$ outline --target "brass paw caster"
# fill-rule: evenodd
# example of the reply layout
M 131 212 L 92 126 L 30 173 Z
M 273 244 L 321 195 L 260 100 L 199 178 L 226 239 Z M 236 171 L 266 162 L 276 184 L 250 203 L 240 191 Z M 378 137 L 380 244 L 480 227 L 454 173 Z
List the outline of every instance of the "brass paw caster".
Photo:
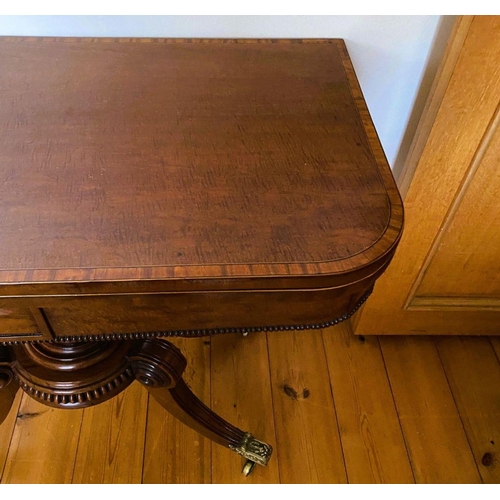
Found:
M 257 464 L 264 466 L 267 465 L 272 453 L 272 447 L 265 443 L 256 439 L 249 433 L 245 433 L 241 441 L 238 446 L 229 445 L 229 448 L 235 451 L 240 455 L 247 459 L 244 465 L 242 472 L 245 476 L 249 475 Z
M 250 460 L 247 460 L 244 465 L 242 472 L 245 476 L 247 476 L 252 472 L 255 467 L 256 463 Z

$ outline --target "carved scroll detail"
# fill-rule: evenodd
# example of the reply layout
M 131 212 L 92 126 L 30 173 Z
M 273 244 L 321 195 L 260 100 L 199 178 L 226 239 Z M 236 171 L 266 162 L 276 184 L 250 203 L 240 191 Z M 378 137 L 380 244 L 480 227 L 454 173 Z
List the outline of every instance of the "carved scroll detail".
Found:
M 187 362 L 180 350 L 170 343 L 166 341 L 156 340 L 147 340 L 140 343 L 128 356 L 137 380 L 144 385 L 150 388 L 159 388 L 161 387 L 170 388 L 174 387 L 177 382 L 181 377 L 186 367 Z

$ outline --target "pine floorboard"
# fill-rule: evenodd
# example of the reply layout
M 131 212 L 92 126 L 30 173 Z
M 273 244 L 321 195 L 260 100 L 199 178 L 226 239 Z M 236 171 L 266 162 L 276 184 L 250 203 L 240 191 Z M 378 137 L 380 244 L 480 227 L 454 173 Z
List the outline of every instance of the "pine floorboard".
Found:
M 184 377 L 195 394 L 227 420 L 272 445 L 275 451 L 267 468 L 257 466 L 247 479 L 240 473 L 244 460 L 233 452 L 210 442 L 171 417 L 135 382 L 115 399 L 86 410 L 57 410 L 40 405 L 19 391 L 8 417 L 0 427 L 0 480 L 2 484 L 84 483 L 179 483 L 183 484 L 216 483 L 500 483 L 500 338 L 476 337 L 355 337 L 348 322 L 322 331 L 257 333 L 244 337 L 240 335 L 222 335 L 207 339 L 179 339 L 174 341 L 186 354 L 189 364 Z

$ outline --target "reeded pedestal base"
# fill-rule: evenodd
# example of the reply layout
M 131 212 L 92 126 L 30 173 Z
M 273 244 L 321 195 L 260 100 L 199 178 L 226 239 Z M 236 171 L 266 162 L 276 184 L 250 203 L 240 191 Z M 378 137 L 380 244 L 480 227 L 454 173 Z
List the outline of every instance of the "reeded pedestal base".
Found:
M 82 408 L 101 403 L 115 396 L 127 387 L 134 379 L 134 375 L 126 356 L 131 342 L 48 343 L 49 342 L 30 344 L 15 345 L 12 349 L 14 361 L 10 364 L 15 378 L 23 390 L 31 396 L 46 405 L 61 408 Z
M 0 424 L 7 415 L 19 385 L 30 396 L 47 405 L 60 408 L 82 408 L 101 403 L 113 397 L 125 389 L 136 378 L 163 407 L 177 418 L 201 434 L 247 458 L 243 473 L 248 474 L 255 464 L 266 465 L 272 453 L 271 446 L 257 440 L 250 434 L 239 429 L 223 419 L 202 403 L 191 391 L 182 378 L 187 361 L 179 349 L 169 342 L 161 339 L 147 339 L 149 340 L 72 343 L 66 342 L 51 342 L 29 343 L 0 348 Z

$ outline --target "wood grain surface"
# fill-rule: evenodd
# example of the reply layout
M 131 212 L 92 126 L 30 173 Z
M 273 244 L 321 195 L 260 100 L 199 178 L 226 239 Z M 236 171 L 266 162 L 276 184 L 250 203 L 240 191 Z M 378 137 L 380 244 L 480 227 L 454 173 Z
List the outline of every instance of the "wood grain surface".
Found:
M 414 479 L 395 404 L 377 338 L 354 337 L 350 322 L 339 325 L 335 330 L 326 329 L 322 332 L 330 379 L 335 400 L 335 406 L 342 444 L 348 480 L 352 483 L 412 483 Z
M 381 337 L 380 341 L 386 367 L 414 474 L 417 483 L 476 483 L 481 481 L 477 466 L 458 410 L 444 370 L 432 338 L 407 338 Z
M 83 410 L 63 411 L 45 406 L 31 398 L 24 393 L 12 436 L 2 479 L 3 482 L 18 484 L 37 484 L 41 483 L 64 484 L 71 483 L 82 421 Z
M 289 41 L 251 43 L 235 40 L 169 40 L 33 38 L 4 37 L 0 39 L 0 259 L 1 281 L 6 283 L 167 278 L 296 275 L 344 272 L 376 260 L 393 246 L 401 231 L 402 213 L 400 200 L 342 40 Z
M 484 483 L 500 484 L 500 463 L 498 455 L 500 444 L 500 434 L 497 428 L 497 424 L 500 420 L 500 399 L 498 389 L 500 385 L 500 366 L 489 338 L 455 337 L 449 338 L 439 338 L 436 342 L 439 354 L 447 374 L 448 380 L 467 435 L 479 472 Z
M 268 335 L 268 341 L 275 421 L 280 468 L 280 478 L 282 483 L 313 483 L 326 484 L 347 482 L 342 445 L 340 441 L 337 419 L 330 385 L 321 382 L 329 378 L 326 355 L 316 355 L 322 351 L 322 342 L 321 333 L 314 331 L 289 333 L 284 331 Z
M 0 480 L 2 480 L 5 465 L 11 442 L 12 434 L 16 423 L 23 392 L 18 390 L 14 401 L 6 418 L 0 426 Z
M 148 394 L 139 383 L 133 383 L 130 390 L 121 393 L 111 400 L 97 406 L 84 409 L 73 475 L 71 483 L 100 484 L 118 483 L 123 484 L 141 482 L 141 467 L 143 463 Z

